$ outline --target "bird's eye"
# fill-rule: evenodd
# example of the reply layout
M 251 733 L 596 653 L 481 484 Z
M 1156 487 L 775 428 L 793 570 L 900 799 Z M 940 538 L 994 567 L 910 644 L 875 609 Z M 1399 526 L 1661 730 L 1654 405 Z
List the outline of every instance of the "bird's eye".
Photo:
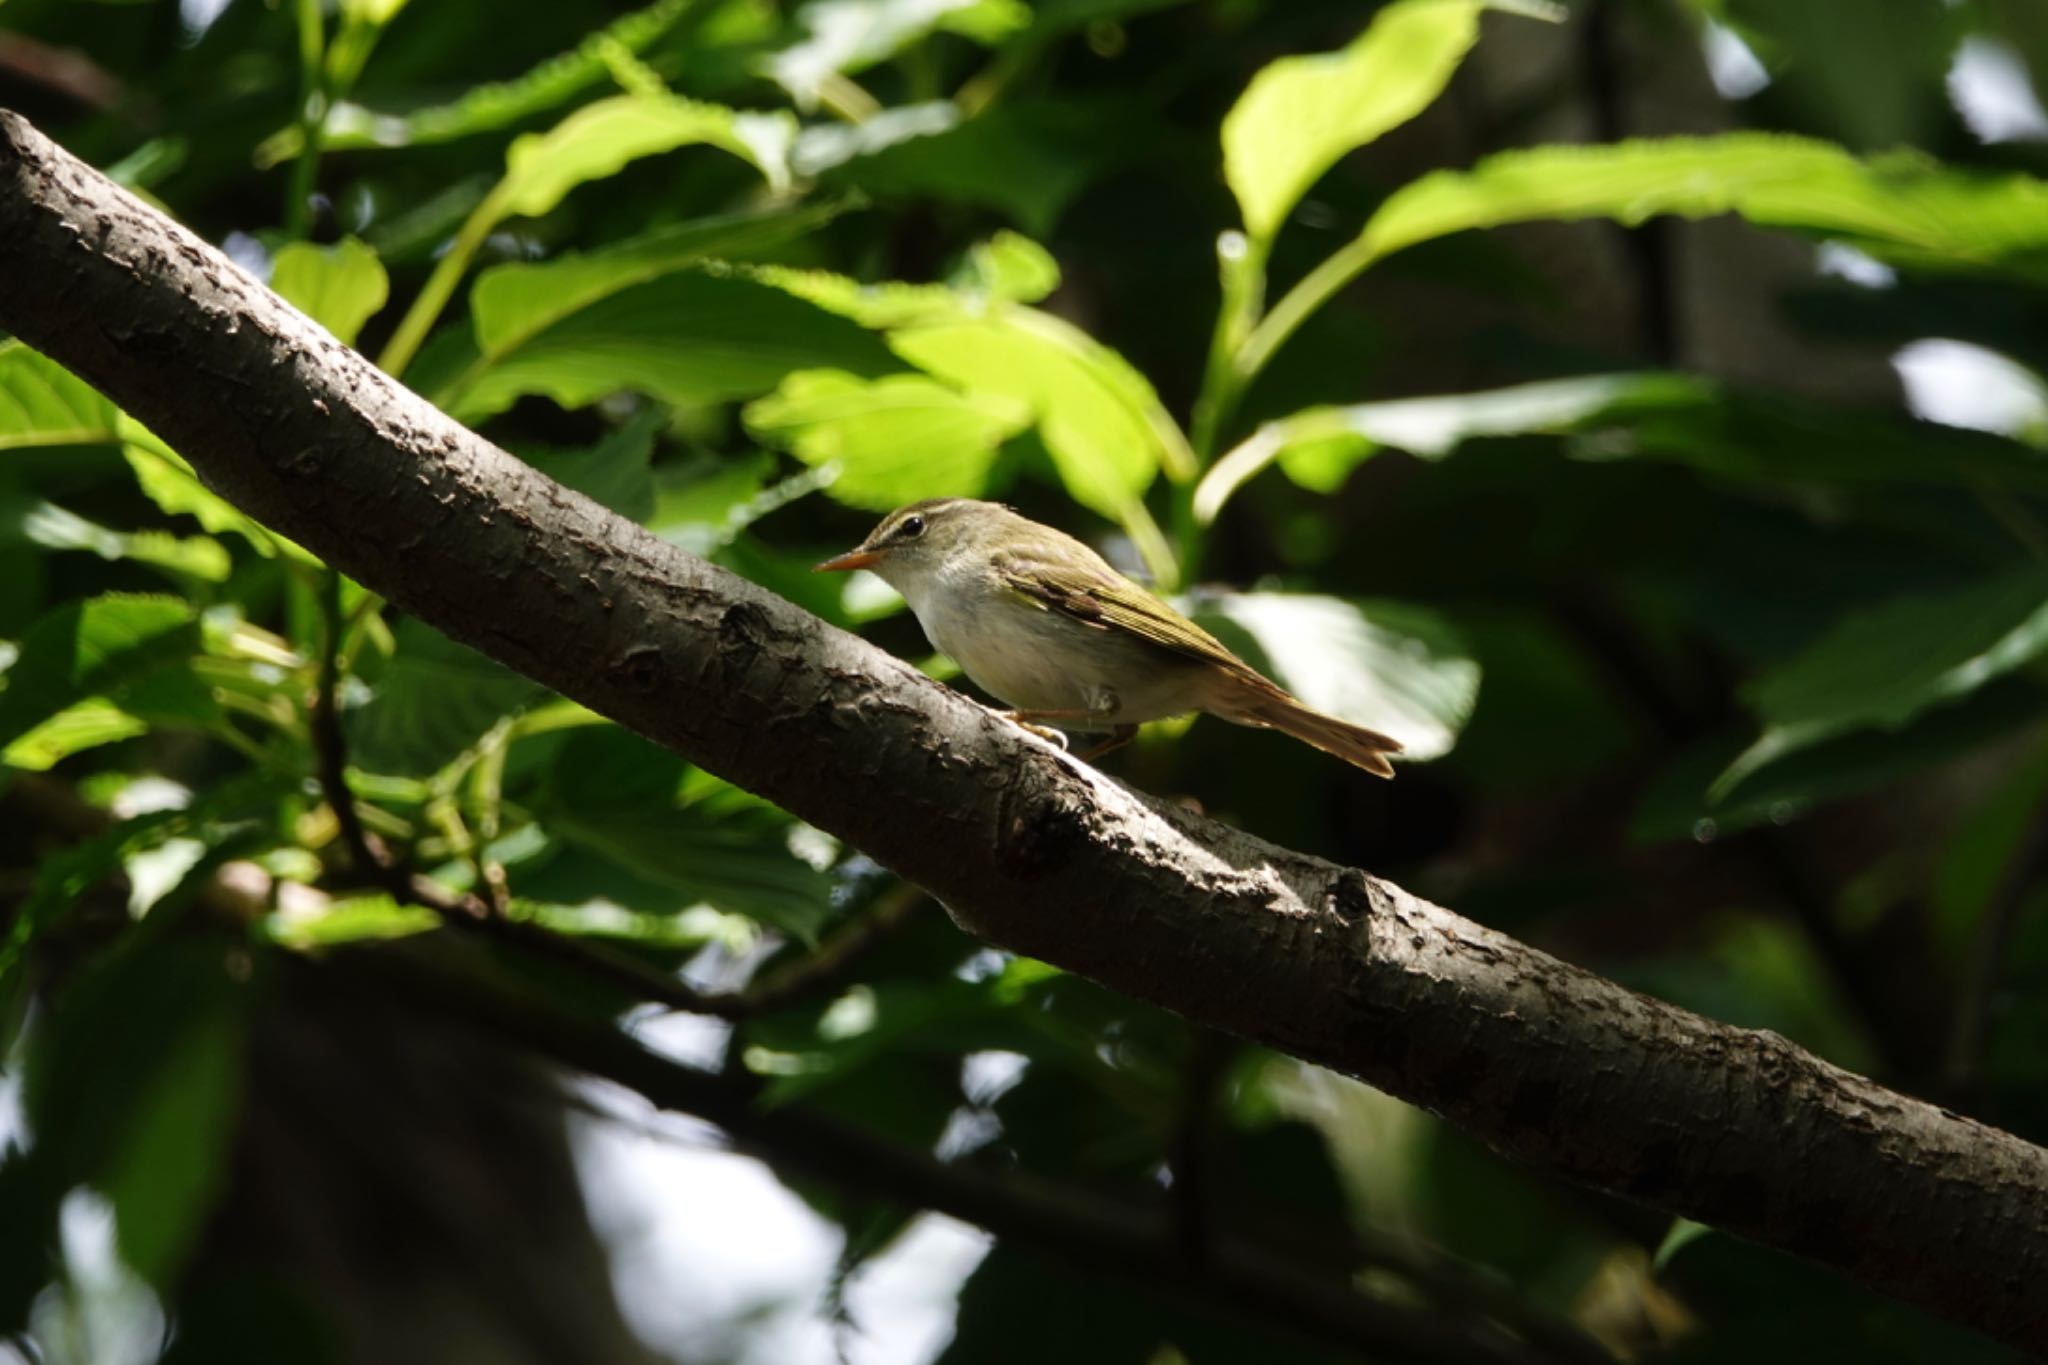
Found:
M 927 523 L 922 515 L 913 515 L 904 519 L 899 525 L 896 532 L 896 538 L 906 540 L 916 538 L 924 533 Z

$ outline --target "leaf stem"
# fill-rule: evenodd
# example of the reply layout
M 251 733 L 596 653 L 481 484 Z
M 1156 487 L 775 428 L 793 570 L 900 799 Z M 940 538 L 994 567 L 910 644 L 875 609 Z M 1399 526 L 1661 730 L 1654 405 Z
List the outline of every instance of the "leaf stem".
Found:
M 1236 353 L 1233 367 L 1239 392 L 1258 376 L 1282 346 L 1305 321 L 1375 261 L 1379 254 L 1374 243 L 1362 234 L 1333 253 L 1293 287 L 1252 329 Z
M 318 0 L 299 0 L 296 8 L 301 84 L 300 116 L 301 146 L 289 177 L 285 215 L 287 232 L 295 241 L 308 238 L 311 224 L 310 207 L 321 151 L 321 138 L 329 102 L 324 75 L 324 29 Z
M 380 368 L 395 378 L 402 377 L 453 294 L 474 257 L 505 214 L 506 197 L 502 180 L 469 215 L 402 319 L 377 361 Z

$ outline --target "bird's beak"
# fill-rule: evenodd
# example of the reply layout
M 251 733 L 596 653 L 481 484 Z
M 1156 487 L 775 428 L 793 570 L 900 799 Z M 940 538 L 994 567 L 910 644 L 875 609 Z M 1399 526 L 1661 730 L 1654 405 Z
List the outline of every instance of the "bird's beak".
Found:
M 852 550 L 814 565 L 813 572 L 843 572 L 872 567 L 881 557 L 879 552 L 861 547 Z

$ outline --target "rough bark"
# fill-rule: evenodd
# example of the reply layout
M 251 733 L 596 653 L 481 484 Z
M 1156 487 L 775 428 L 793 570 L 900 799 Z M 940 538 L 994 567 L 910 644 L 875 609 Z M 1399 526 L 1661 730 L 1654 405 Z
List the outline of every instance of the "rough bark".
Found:
M 1774 1035 L 1729 1028 L 1621 988 L 1357 871 L 1275 846 L 1127 790 L 874 648 L 572 494 L 453 422 L 336 342 L 206 246 L 54 146 L 18 117 L 0 114 L 0 324 L 81 375 L 170 442 L 237 505 L 444 631 L 856 845 L 940 898 L 966 930 L 1208 1024 L 1350 1074 L 1444 1115 L 1517 1160 L 1802 1255 L 2029 1350 L 2048 1352 L 2048 1151 L 1828 1065 Z

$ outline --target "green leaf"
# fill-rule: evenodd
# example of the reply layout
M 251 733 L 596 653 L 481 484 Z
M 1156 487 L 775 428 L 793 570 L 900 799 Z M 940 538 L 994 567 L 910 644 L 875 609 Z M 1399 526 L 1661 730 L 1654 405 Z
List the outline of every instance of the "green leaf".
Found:
M 1447 625 L 1429 611 L 1409 604 L 1284 593 L 1204 593 L 1191 598 L 1192 616 L 1307 704 L 1325 713 L 1384 732 L 1403 742 L 1407 761 L 1425 761 L 1449 752 L 1477 701 L 1481 669 Z
M 789 842 L 794 824 L 786 814 L 691 768 L 676 757 L 613 725 L 575 731 L 561 746 L 535 813 L 547 831 L 567 844 L 611 862 L 631 876 L 670 890 L 673 912 L 700 902 L 747 917 L 812 941 L 831 914 L 832 878 L 795 856 Z
M 473 422 L 503 410 L 523 394 L 542 394 L 567 407 L 578 407 L 622 390 L 636 390 L 684 407 L 755 396 L 772 388 L 790 371 L 831 367 L 872 376 L 903 367 L 880 340 L 859 325 L 754 279 L 724 272 L 688 271 L 659 278 L 607 296 L 546 326 L 495 358 L 467 363 L 465 378 L 443 390 L 439 399 L 457 419 Z
M 55 550 L 79 550 L 94 553 L 107 560 L 130 560 L 167 571 L 177 578 L 188 576 L 211 582 L 225 581 L 231 566 L 226 550 L 210 537 L 181 538 L 162 531 L 121 532 L 100 526 L 51 503 L 0 498 L 0 544 L 17 540 Z
M 787 90 L 802 109 L 814 108 L 822 89 L 830 80 L 882 62 L 938 29 L 959 33 L 985 44 L 994 44 L 1029 25 L 1032 11 L 1020 0 L 813 0 L 799 12 L 807 33 L 801 41 L 767 57 L 766 72 Z
M 159 1287 L 172 1280 L 214 1200 L 232 1145 L 229 1134 L 239 1099 L 249 988 L 231 974 L 224 945 L 211 939 L 140 935 L 101 959 L 67 988 L 30 1054 L 24 1094 L 38 1143 L 56 1149 L 69 1177 L 97 1187 L 112 1203 L 123 1260 Z
M 192 516 L 211 534 L 236 534 L 267 558 L 283 557 L 308 564 L 319 562 L 299 546 L 258 523 L 204 485 L 188 462 L 139 424 L 122 415 L 117 424 L 123 455 L 143 492 L 163 513 Z
M 1022 304 L 1036 303 L 1049 295 L 1060 285 L 1061 273 L 1056 258 L 1042 245 L 1015 232 L 1004 230 L 972 248 L 970 255 L 970 278 L 973 285 L 989 297 Z
M 969 394 L 1013 401 L 1030 410 L 1064 486 L 1077 502 L 1114 519 L 1122 519 L 1165 463 L 1181 469 L 1193 464 L 1186 447 L 1148 382 L 1115 352 L 1065 321 L 1031 309 L 1009 306 L 980 316 L 902 326 L 891 333 L 890 344 L 905 358 Z
M 353 761 L 369 771 L 406 776 L 431 775 L 472 745 L 501 720 L 524 709 L 546 692 L 540 685 L 411 618 L 405 618 L 394 628 L 395 653 L 375 682 L 370 701 L 343 713 Z
M 539 216 L 552 210 L 577 185 L 611 176 L 633 160 L 692 144 L 715 146 L 755 166 L 778 191 L 788 186 L 787 149 L 795 134 L 795 120 L 786 112 L 751 114 L 674 95 L 630 94 L 603 99 L 581 108 L 545 133 L 520 135 L 508 148 L 506 177 L 492 193 L 493 220 L 511 215 Z
M 2048 570 L 2030 566 L 1964 588 L 1905 596 L 1849 615 L 1810 648 L 1757 680 L 1748 696 L 1765 724 L 1764 734 L 1717 778 L 1710 793 L 1718 800 L 1758 768 L 1807 745 L 1859 728 L 1899 728 L 1925 710 L 1958 699 L 2034 660 L 2048 647 Z
M 504 128 L 568 102 L 585 89 L 609 78 L 608 52 L 622 49 L 631 55 L 641 53 L 664 34 L 696 0 L 661 0 L 625 15 L 593 33 L 571 51 L 553 57 L 512 80 L 472 86 L 459 100 L 399 114 L 382 113 L 343 101 L 330 111 L 320 137 L 324 150 L 385 149 L 440 143 Z M 267 138 L 256 151 L 256 165 L 266 169 L 297 157 L 303 146 L 303 130 L 295 124 Z
M 17 340 L 0 340 L 0 450 L 27 447 L 107 443 L 115 440 L 116 408 L 88 384 Z
M 363 324 L 386 304 L 389 292 L 387 275 L 374 250 L 352 236 L 330 247 L 300 242 L 287 245 L 276 255 L 270 284 L 277 293 L 326 328 L 345 345 L 353 345 Z
M 666 227 L 597 252 L 567 255 L 542 263 L 509 263 L 481 271 L 472 290 L 471 305 L 477 343 L 486 362 L 501 360 L 571 314 L 632 286 L 649 282 L 711 257 L 729 259 L 780 246 L 819 227 L 844 209 L 843 201 L 703 218 Z
M 1367 30 L 1346 48 L 1334 53 L 1283 58 L 1261 69 L 1223 121 L 1222 136 L 1225 176 L 1240 205 L 1247 229 L 1257 242 L 1269 242 L 1306 191 L 1341 157 L 1416 116 L 1437 98 L 1478 36 L 1479 16 L 1486 7 L 1511 8 L 1553 19 L 1562 13 L 1551 6 L 1489 5 L 1486 0 L 1398 0 L 1378 11 Z
M 88 697 L 62 710 L 19 735 L 0 750 L 0 764 L 25 771 L 44 771 L 72 754 L 146 733 L 150 725 L 103 697 Z
M 1652 1256 L 1652 1268 L 1660 1274 L 1667 1269 L 1672 1259 L 1688 1245 L 1715 1231 L 1710 1226 L 1684 1218 L 1675 1218 Z
M 899 375 L 868 381 L 837 371 L 803 371 L 787 377 L 775 394 L 752 403 L 745 411 L 746 426 L 758 437 L 790 450 L 807 464 L 837 469 L 828 489 L 835 498 L 854 506 L 883 512 L 923 496 L 979 496 L 985 489 L 1001 443 L 1030 424 L 1033 413 L 1021 403 L 1001 396 L 964 394 L 923 376 Z
M 207 724 L 219 716 L 208 687 L 191 670 L 190 661 L 199 648 L 199 623 L 191 605 L 175 598 L 115 594 L 60 607 L 38 620 L 19 641 L 19 655 L 4 675 L 5 690 L 0 692 L 0 744 L 11 744 L 82 699 L 99 695 L 136 716 L 162 724 Z
M 1194 506 L 1198 519 L 1210 523 L 1239 486 L 1275 460 L 1293 480 L 1316 491 L 1333 491 L 1357 464 L 1385 445 L 1428 459 L 1443 458 L 1469 438 L 1571 430 L 1589 418 L 1625 402 L 1647 404 L 1697 400 L 1707 386 L 1683 376 L 1657 374 L 1581 376 L 1481 392 L 1308 409 L 1261 426 L 1251 437 L 1217 461 L 1196 491 Z
M 514 450 L 521 458 L 564 485 L 637 522 L 645 523 L 655 510 L 656 500 L 651 464 L 656 436 L 667 418 L 665 412 L 649 406 L 595 445 L 585 450 L 539 449 L 521 446 Z
M 1700 218 L 1732 213 L 1763 225 L 1828 233 L 1882 258 L 1933 267 L 1966 268 L 2013 266 L 2040 273 L 2048 246 L 2048 182 L 2021 175 L 1986 175 L 1950 169 L 1930 159 L 1904 154 L 1864 161 L 1835 145 L 1776 134 L 1740 133 L 1715 137 L 1631 141 L 1605 146 L 1547 146 L 1498 154 L 1466 172 L 1435 172 L 1399 190 L 1371 218 L 1354 247 L 1363 263 L 1449 233 L 1526 221 L 1606 217 L 1632 225 L 1663 214 Z
M 1139 164 L 1164 133 L 1157 108 L 1125 95 L 1075 96 L 1004 103 L 962 120 L 950 104 L 887 111 L 856 134 L 835 129 L 808 132 L 796 153 L 811 170 L 829 173 L 828 183 L 850 185 L 880 200 L 932 200 L 990 208 L 1038 236 L 1050 235 L 1070 203 L 1090 184 L 1118 165 Z
M 379 895 L 338 900 L 312 913 L 288 912 L 266 915 L 261 928 L 272 941 L 299 951 L 334 947 L 357 942 L 390 940 L 433 930 L 442 922 L 435 912 L 419 905 L 400 905 L 389 896 Z

